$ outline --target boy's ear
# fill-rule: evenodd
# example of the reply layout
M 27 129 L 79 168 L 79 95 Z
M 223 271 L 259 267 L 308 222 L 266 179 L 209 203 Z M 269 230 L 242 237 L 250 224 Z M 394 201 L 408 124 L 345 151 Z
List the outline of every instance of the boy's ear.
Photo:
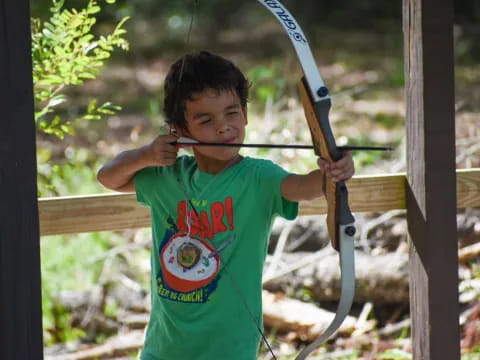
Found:
M 183 129 L 180 127 L 176 125 L 172 125 L 170 129 L 170 134 L 179 137 L 184 136 L 188 136 L 188 131 Z
M 246 105 L 242 107 L 242 110 L 244 114 L 245 121 L 245 125 L 249 124 L 248 123 L 248 110 L 247 105 Z

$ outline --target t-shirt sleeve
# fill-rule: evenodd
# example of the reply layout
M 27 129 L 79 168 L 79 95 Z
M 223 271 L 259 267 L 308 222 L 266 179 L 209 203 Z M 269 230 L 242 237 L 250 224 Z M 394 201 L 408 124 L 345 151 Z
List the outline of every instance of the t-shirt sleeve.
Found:
M 272 215 L 278 215 L 289 220 L 292 220 L 296 218 L 298 214 L 298 202 L 293 202 L 284 198 L 281 193 L 281 185 L 283 181 L 290 173 L 276 164 L 269 160 L 263 160 L 258 169 L 257 185 L 260 189 L 263 196 L 265 196 L 265 200 L 271 205 Z
M 178 183 L 176 179 L 175 173 L 185 174 L 189 175 L 189 170 L 194 162 L 194 158 L 190 156 L 179 156 L 173 166 L 155 166 L 143 168 L 135 174 L 133 180 L 135 188 L 137 200 L 140 204 L 150 207 L 154 201 L 160 197 L 169 195 L 172 190 L 178 188 Z
M 158 177 L 158 168 L 154 167 L 146 167 L 136 173 L 133 178 L 137 200 L 141 204 L 147 206 L 151 205 L 150 199 L 152 199 L 152 195 L 153 188 L 150 184 L 154 183 L 156 177 Z

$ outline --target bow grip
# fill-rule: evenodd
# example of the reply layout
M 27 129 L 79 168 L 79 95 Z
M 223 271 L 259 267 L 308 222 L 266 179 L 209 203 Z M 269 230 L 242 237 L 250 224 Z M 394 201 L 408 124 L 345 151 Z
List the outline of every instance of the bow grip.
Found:
M 314 103 L 307 83 L 303 77 L 300 86 L 300 94 L 305 113 L 312 137 L 312 140 L 316 154 L 329 162 L 335 162 L 342 158 L 342 152 L 337 148 L 334 136 L 330 126 L 329 117 L 329 111 L 331 107 L 331 102 L 330 98 L 325 98 Z M 340 229 L 341 225 L 345 225 L 343 228 L 347 236 L 353 236 L 355 232 L 354 222 L 354 218 L 349 207 L 348 198 L 348 191 L 344 181 L 340 181 L 336 183 L 326 177 L 325 192 L 324 190 L 327 203 L 327 225 L 333 248 L 340 252 Z

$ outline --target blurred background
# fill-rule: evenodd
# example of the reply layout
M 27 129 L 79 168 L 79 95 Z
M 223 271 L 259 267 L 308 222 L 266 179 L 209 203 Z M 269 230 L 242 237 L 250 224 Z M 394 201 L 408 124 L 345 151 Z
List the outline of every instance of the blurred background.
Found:
M 47 1 L 31 0 L 33 69 L 36 109 L 39 197 L 95 194 L 108 192 L 96 182 L 96 173 L 99 167 L 121 151 L 147 144 L 158 134 L 166 132 L 163 115 L 163 80 L 170 64 L 184 54 L 205 49 L 231 59 L 246 73 L 251 83 L 247 142 L 291 144 L 308 144 L 311 140 L 297 92 L 301 69 L 289 39 L 276 19 L 256 1 L 210 0 L 191 1 L 127 0 L 88 1 L 84 0 Z M 303 28 L 332 97 L 331 120 L 338 144 L 392 146 L 396 149 L 390 153 L 354 152 L 357 174 L 391 174 L 405 171 L 405 140 L 402 8 L 402 1 L 360 0 L 325 1 L 321 0 L 285 0 L 284 4 Z M 47 357 L 65 358 L 65 354 L 102 345 L 112 338 L 133 329 L 143 330 L 145 319 L 133 326 L 121 321 L 131 315 L 145 316 L 148 312 L 149 229 L 133 229 L 129 231 L 42 237 L 42 260 L 44 336 Z M 457 168 L 480 167 L 480 0 L 455 1 L 455 51 Z M 375 256 L 402 250 L 407 241 L 404 213 L 360 214 L 358 221 L 368 234 L 369 241 L 362 241 L 362 251 Z M 315 158 L 310 151 L 243 149 L 242 154 L 269 158 L 291 171 L 306 171 L 315 166 Z M 402 334 L 388 340 L 389 347 L 346 352 L 345 359 L 408 358 L 408 324 Z M 458 214 L 460 247 L 480 240 L 479 209 L 463 209 Z M 392 320 L 387 314 L 397 313 L 395 321 L 408 320 L 408 306 L 403 299 L 388 303 L 374 303 L 378 308 L 370 314 L 379 328 Z M 301 341 L 291 341 L 275 329 L 266 327 L 283 359 L 289 359 Z M 470 309 L 477 300 L 477 291 L 471 280 L 479 272 L 475 264 L 467 264 L 469 297 L 463 302 L 465 309 Z M 307 289 L 303 287 L 286 292 L 291 298 L 319 302 Z M 288 240 L 293 242 L 305 235 L 310 219 L 302 219 Z M 306 237 L 319 247 L 328 243 L 328 236 L 320 229 Z M 134 359 L 138 350 L 134 346 L 105 358 Z M 348 349 L 337 344 L 325 348 L 325 360 L 328 353 Z M 278 223 L 273 234 L 273 244 L 286 225 Z M 467 353 L 474 353 L 475 341 Z M 192 16 L 193 28 L 188 37 Z M 384 221 L 376 221 L 382 214 Z

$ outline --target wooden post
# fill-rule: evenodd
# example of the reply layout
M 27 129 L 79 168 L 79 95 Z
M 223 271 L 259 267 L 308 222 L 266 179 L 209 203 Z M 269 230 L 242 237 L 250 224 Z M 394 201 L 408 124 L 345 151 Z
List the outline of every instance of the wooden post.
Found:
M 410 292 L 412 327 L 413 360 L 460 360 L 459 331 L 457 236 L 456 220 L 454 79 L 453 20 L 453 0 L 404 0 L 403 10 L 405 45 L 405 69 L 407 113 L 406 117 L 407 141 L 407 213 L 410 242 Z
M 0 144 L 0 295 L 0 359 L 31 360 L 43 359 L 41 303 L 41 286 L 39 234 L 36 181 L 36 157 L 32 78 L 29 0 L 2 0 L 0 7 Z

